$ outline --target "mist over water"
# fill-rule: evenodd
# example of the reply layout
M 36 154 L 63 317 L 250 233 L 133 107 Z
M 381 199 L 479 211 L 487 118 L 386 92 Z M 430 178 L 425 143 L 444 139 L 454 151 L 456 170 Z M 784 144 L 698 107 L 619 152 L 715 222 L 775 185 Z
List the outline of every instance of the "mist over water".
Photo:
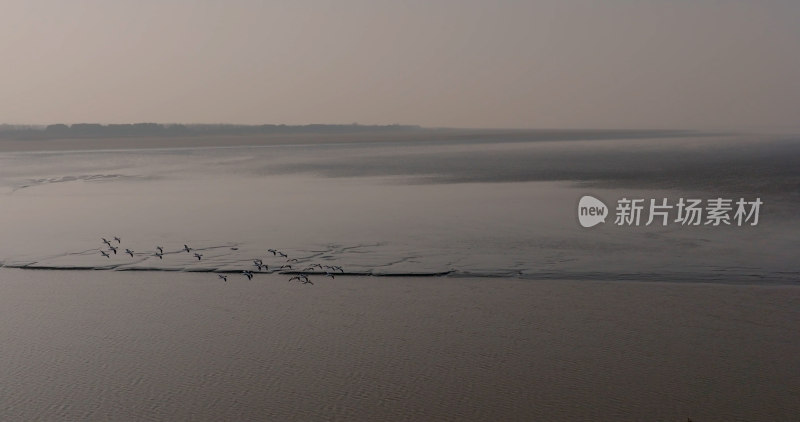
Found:
M 133 140 L 85 140 L 0 142 L 0 375 L 0 420 L 21 420 L 561 420 L 778 421 L 796 416 L 800 346 L 795 333 L 799 316 L 797 245 L 800 148 L 791 137 L 644 134 L 610 139 L 608 133 L 491 135 L 477 131 L 474 136 L 382 139 L 312 138 L 283 142 L 253 139 Z M 757 226 L 646 226 L 615 226 L 613 214 L 594 228 L 580 227 L 577 206 L 583 195 L 593 195 L 614 210 L 618 198 L 737 198 L 764 201 Z M 272 247 L 287 252 L 298 269 L 313 263 L 342 266 L 334 279 L 310 273 L 314 286 L 289 282 L 290 275 L 275 269 L 287 261 L 266 252 Z M 118 253 L 103 258 L 101 238 L 121 237 Z M 254 257 L 271 267 L 249 280 L 240 272 L 254 269 Z M 164 248 L 163 260 L 154 255 L 157 245 Z
M 738 1 L 300 1 L 6 1 L 0 9 L 0 120 L 0 422 L 57 421 L 525 421 L 800 422 L 800 79 L 800 0 Z M 697 225 L 677 222 L 682 201 L 700 203 L 702 217 Z M 617 225 L 618 207 L 642 203 L 637 225 Z M 730 200 L 730 224 L 711 225 L 715 201 Z M 647 223 L 662 199 L 671 206 L 666 225 Z M 739 225 L 743 203 L 761 205 Z
M 352 274 L 482 276 L 658 281 L 797 282 L 800 269 L 794 259 L 799 221 L 795 208 L 800 202 L 800 142 L 791 137 L 689 134 L 671 137 L 656 133 L 610 140 L 607 132 L 550 135 L 532 132 L 490 136 L 476 132 L 475 136 L 425 141 L 418 136 L 371 142 L 323 141 L 226 146 L 226 139 L 201 147 L 180 144 L 169 148 L 138 148 L 134 139 L 123 150 L 5 152 L 0 155 L 0 187 L 3 217 L 0 230 L 9 241 L 0 244 L 0 260 L 5 266 L 49 269 L 94 268 L 131 270 L 241 271 L 251 266 L 253 258 L 268 258 L 267 248 L 280 248 L 305 263 L 323 261 L 342 266 Z M 673 222 L 666 226 L 646 226 L 634 227 L 614 226 L 613 216 L 600 226 L 587 230 L 577 225 L 577 200 L 590 193 L 613 207 L 619 198 L 668 199 L 674 204 L 679 197 L 764 200 L 758 226 L 689 227 Z M 119 253 L 108 259 L 100 255 L 101 237 L 122 236 L 123 246 L 136 252 L 133 258 Z M 185 243 L 205 252 L 202 261 L 180 251 Z M 152 255 L 157 244 L 167 251 L 162 261 Z

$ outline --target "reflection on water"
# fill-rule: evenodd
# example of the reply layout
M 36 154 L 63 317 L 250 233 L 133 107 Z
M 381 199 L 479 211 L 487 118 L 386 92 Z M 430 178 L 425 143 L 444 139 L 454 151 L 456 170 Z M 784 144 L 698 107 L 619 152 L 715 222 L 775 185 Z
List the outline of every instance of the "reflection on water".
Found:
M 799 222 L 793 207 L 798 204 L 800 143 L 784 139 L 729 137 L 577 140 L 525 142 L 518 138 L 435 142 L 369 142 L 65 152 L 11 152 L 0 154 L 1 231 L 0 259 L 6 266 L 217 271 L 236 271 L 248 266 L 252 258 L 267 257 L 266 248 L 279 247 L 308 262 L 322 259 L 362 274 L 436 274 L 554 278 L 776 282 L 797 282 L 799 269 L 794 259 Z M 613 204 L 621 197 L 664 198 L 762 197 L 765 203 L 759 227 L 654 227 L 622 228 L 607 224 L 589 230 L 578 227 L 575 211 L 578 198 L 588 192 Z M 100 236 L 122 235 L 135 257 L 118 254 L 109 259 L 99 255 Z M 201 262 L 186 254 L 168 254 L 161 260 L 151 255 L 157 244 L 176 251 L 186 242 L 206 251 Z
M 797 217 L 798 144 L 775 139 L 699 138 L 608 139 L 605 133 L 593 140 L 489 139 L 336 143 L 219 147 L 206 140 L 203 147 L 82 152 L 5 152 L 0 154 L 0 344 L 0 420 L 687 420 L 790 420 L 798 414 L 798 311 Z M 608 223 L 584 230 L 577 222 L 577 200 L 587 193 L 612 205 L 618 198 L 761 197 L 764 203 L 758 227 L 618 227 Z M 288 283 L 289 275 L 259 274 L 252 280 L 232 273 L 227 283 L 207 272 L 252 270 L 254 257 L 271 266 L 286 263 L 266 250 L 282 249 L 301 266 L 312 263 L 342 266 L 349 274 L 307 285 Z M 118 255 L 100 256 L 101 239 L 121 236 Z M 353 275 L 441 275 L 448 277 L 373 278 Z M 185 243 L 203 255 L 201 260 L 182 250 Z M 164 248 L 163 260 L 153 255 L 157 245 Z M 79 268 L 118 271 L 58 271 Z M 51 269 L 31 272 L 10 267 Z

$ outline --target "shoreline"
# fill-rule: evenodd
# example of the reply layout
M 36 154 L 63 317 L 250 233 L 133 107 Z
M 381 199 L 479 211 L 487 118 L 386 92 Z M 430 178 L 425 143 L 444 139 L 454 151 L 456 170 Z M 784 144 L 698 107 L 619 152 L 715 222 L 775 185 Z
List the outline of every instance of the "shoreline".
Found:
M 752 286 L 789 286 L 800 287 L 800 279 L 795 278 L 793 274 L 781 279 L 775 278 L 766 278 L 762 275 L 754 275 L 749 278 L 733 279 L 717 276 L 710 278 L 698 278 L 707 274 L 689 273 L 678 276 L 674 274 L 648 274 L 644 277 L 642 273 L 620 274 L 607 273 L 601 274 L 593 273 L 589 276 L 579 277 L 574 273 L 558 275 L 549 272 L 540 274 L 533 273 L 504 275 L 495 273 L 482 274 L 451 270 L 438 272 L 380 273 L 347 271 L 333 274 L 337 277 L 392 279 L 396 278 L 451 279 L 456 280 L 478 280 L 493 279 L 538 282 L 556 282 L 642 283 L 686 284 Z M 190 273 L 225 274 L 230 275 L 241 274 L 243 269 L 172 268 L 136 267 L 117 268 L 86 266 L 63 266 L 11 265 L 0 263 L 0 269 L 32 271 L 58 271 L 115 272 L 164 273 Z M 254 275 L 261 277 L 288 277 L 303 274 L 313 277 L 325 277 L 327 273 L 307 271 L 272 271 L 268 272 L 254 272 Z
M 0 153 L 21 152 L 81 152 L 150 149 L 288 146 L 352 144 L 394 142 L 427 142 L 470 141 L 477 137 L 487 139 L 498 138 L 508 142 L 545 142 L 635 139 L 660 139 L 693 137 L 702 138 L 715 138 L 721 134 L 696 131 L 674 130 L 584 130 L 486 129 L 419 128 L 406 130 L 370 130 L 347 132 L 270 133 L 260 134 L 208 134 L 188 136 L 124 136 L 14 139 L 10 138 L 0 138 Z

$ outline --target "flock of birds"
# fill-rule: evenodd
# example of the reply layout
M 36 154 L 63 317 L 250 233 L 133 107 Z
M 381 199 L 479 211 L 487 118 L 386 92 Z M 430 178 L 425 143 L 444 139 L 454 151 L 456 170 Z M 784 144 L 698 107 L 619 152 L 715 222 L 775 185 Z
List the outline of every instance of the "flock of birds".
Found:
M 315 284 L 309 279 L 308 274 L 324 274 L 325 277 L 335 278 L 335 273 L 345 273 L 341 266 L 317 264 L 310 265 L 301 270 L 295 270 L 290 263 L 298 264 L 300 260 L 296 258 L 289 258 L 288 254 L 279 250 L 273 249 L 268 249 L 267 253 L 271 253 L 275 257 L 286 259 L 285 263 L 276 268 L 273 265 L 273 270 L 282 273 L 287 273 L 293 275 L 288 282 L 296 281 L 303 284 Z M 106 245 L 106 249 L 100 249 L 100 254 L 105 257 L 110 259 L 112 254 L 116 255 L 121 247 L 121 238 L 115 235 L 111 241 L 105 238 L 101 238 L 102 242 Z M 260 258 L 255 258 L 252 261 L 258 272 L 266 271 L 270 271 L 270 267 Z M 163 261 L 164 249 L 157 245 L 151 256 L 157 257 Z M 251 270 L 245 270 L 240 273 L 249 280 L 253 279 L 255 272 Z M 191 253 L 194 249 L 186 244 L 184 244 L 182 249 L 175 252 Z M 218 278 L 226 282 L 228 281 L 228 274 L 217 274 Z M 194 251 L 193 255 L 198 261 L 202 260 L 203 255 Z M 134 251 L 126 247 L 124 253 L 134 257 Z M 232 247 L 231 250 L 238 250 L 238 248 Z

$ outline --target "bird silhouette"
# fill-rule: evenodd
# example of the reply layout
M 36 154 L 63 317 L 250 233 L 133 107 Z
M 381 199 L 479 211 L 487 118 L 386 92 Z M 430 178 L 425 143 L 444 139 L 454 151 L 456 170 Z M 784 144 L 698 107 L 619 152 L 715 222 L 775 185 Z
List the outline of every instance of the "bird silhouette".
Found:
M 289 281 L 290 282 L 294 280 L 299 280 L 297 281 L 304 283 L 302 284 L 306 284 L 310 283 L 310 281 L 308 277 L 304 274 L 300 274 L 290 278 Z

